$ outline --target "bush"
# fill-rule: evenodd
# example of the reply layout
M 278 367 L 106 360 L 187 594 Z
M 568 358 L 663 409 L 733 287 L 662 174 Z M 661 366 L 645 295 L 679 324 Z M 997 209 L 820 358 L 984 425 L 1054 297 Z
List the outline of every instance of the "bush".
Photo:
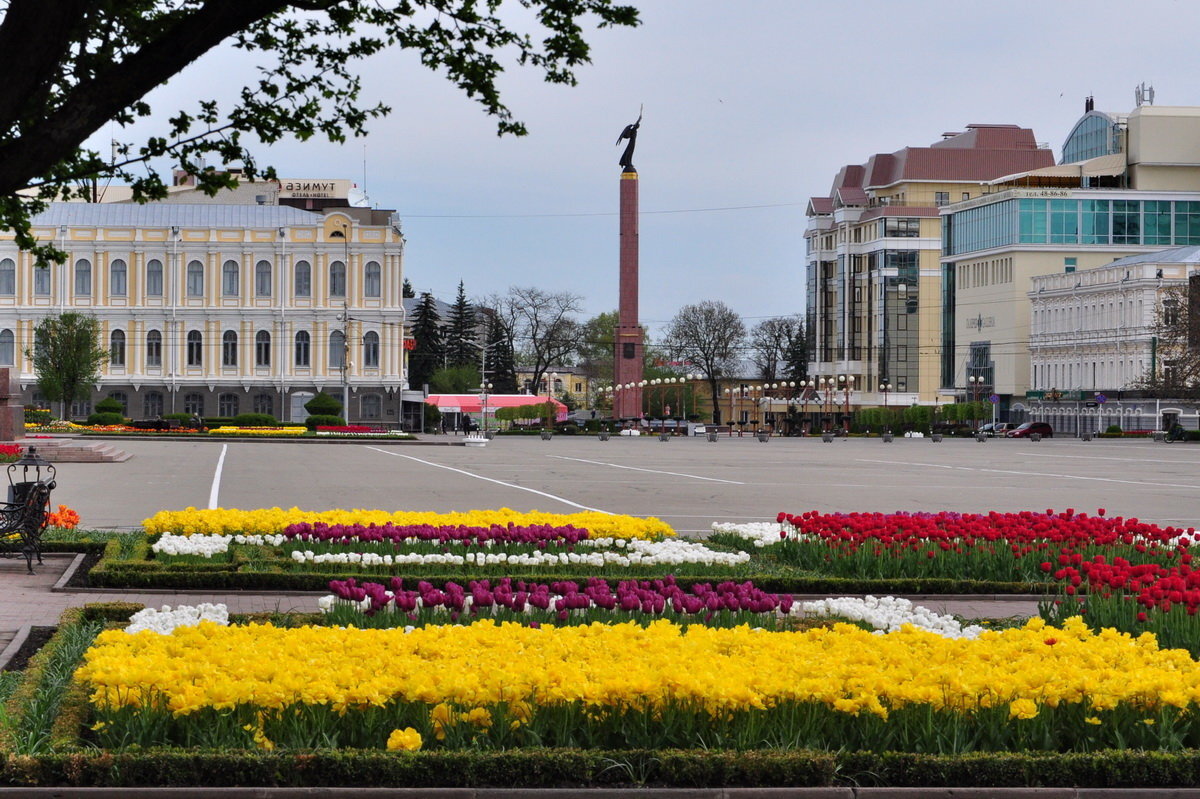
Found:
M 311 431 L 315 431 L 318 426 L 345 426 L 346 422 L 342 417 L 333 415 L 310 415 L 305 423 L 306 427 Z
M 424 431 L 430 433 L 437 433 L 442 417 L 442 413 L 436 406 L 426 403 L 423 407 L 423 421 Z
M 574 435 L 578 434 L 580 429 L 578 425 L 570 423 L 560 425 L 557 429 L 557 432 L 567 435 Z
M 304 405 L 305 410 L 312 415 L 339 416 L 342 410 L 342 403 L 337 399 L 331 395 L 321 392 Z
M 210 428 L 229 425 L 233 423 L 233 417 L 202 417 L 203 426 Z
M 193 417 L 187 413 L 171 413 L 169 414 L 163 414 L 161 418 L 164 420 L 175 420 L 183 424 L 189 423 Z
M 1107 427 L 1105 431 L 1106 434 L 1115 434 L 1119 435 L 1123 433 L 1123 431 L 1120 425 L 1112 424 Z
M 53 420 L 53 416 L 50 410 L 31 407 L 24 407 L 24 422 L 41 425 L 48 424 Z
M 245 413 L 237 416 L 232 419 L 232 423 L 237 426 L 256 427 L 270 427 L 279 425 L 278 421 L 273 415 L 256 413 Z
M 121 403 L 116 399 L 109 397 L 97 402 L 94 407 L 95 413 L 114 413 L 123 414 L 124 409 Z
M 105 412 L 97 412 L 89 415 L 86 422 L 87 425 L 120 425 L 124 423 L 125 419 L 121 413 Z

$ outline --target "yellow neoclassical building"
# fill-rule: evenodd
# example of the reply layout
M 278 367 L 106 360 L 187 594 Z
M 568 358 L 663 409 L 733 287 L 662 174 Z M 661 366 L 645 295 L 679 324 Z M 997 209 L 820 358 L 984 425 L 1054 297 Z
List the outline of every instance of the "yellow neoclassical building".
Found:
M 0 365 L 16 368 L 26 403 L 42 403 L 28 350 L 35 346 L 34 327 L 46 316 L 70 310 L 96 316 L 111 355 L 89 402 L 77 403 L 72 415 L 87 415 L 93 401 L 112 396 L 122 402 L 129 417 L 149 418 L 173 411 L 224 417 L 249 412 L 269 413 L 285 421 L 305 418 L 303 406 L 318 390 L 349 399 L 346 414 L 350 420 L 400 424 L 404 415 L 402 395 L 406 382 L 402 285 L 404 240 L 394 212 L 345 206 L 314 211 L 279 205 L 55 203 L 33 219 L 34 235 L 67 253 L 66 262 L 40 267 L 14 244 L 11 233 L 0 233 Z

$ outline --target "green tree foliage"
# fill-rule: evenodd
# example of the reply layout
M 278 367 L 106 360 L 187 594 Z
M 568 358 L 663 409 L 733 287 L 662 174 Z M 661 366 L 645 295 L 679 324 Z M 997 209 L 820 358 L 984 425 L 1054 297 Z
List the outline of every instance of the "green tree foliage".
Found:
M 505 326 L 503 319 L 497 314 L 488 310 L 486 314 L 487 318 L 487 349 L 485 354 L 486 378 L 492 385 L 492 393 L 505 394 L 514 394 L 518 392 L 515 355 L 512 343 L 512 337 Z
M 579 365 L 583 370 L 585 375 L 594 382 L 608 384 L 613 381 L 613 363 L 615 351 L 615 331 L 619 318 L 618 311 L 606 311 L 588 319 L 582 323 L 579 337 L 578 350 Z
M 35 346 L 26 350 L 26 355 L 31 358 L 41 393 L 50 401 L 62 403 L 61 418 L 67 418 L 71 403 L 89 398 L 90 385 L 98 380 L 101 368 L 108 358 L 108 352 L 101 341 L 99 321 L 94 317 L 71 312 L 59 315 L 47 316 L 35 326 Z
M 436 302 L 429 292 L 422 294 L 414 313 L 412 333 L 416 348 L 409 355 L 409 384 L 412 389 L 419 389 L 430 381 L 435 371 L 443 365 L 443 344 L 441 330 L 441 319 Z
M 304 405 L 305 410 L 311 415 L 340 415 L 342 408 L 342 402 L 333 396 L 324 392 L 320 392 Z
M 465 394 L 480 387 L 479 371 L 476 367 L 469 365 L 443 367 L 435 371 L 428 381 L 431 393 L 440 394 Z
M 464 283 L 460 281 L 455 301 L 452 307 L 444 330 L 445 336 L 444 352 L 449 366 L 469 366 L 478 367 L 480 360 L 480 352 L 476 342 L 477 332 L 475 308 L 465 295 Z
M 403 279 L 402 288 L 402 297 L 406 299 L 416 298 L 415 292 L 408 278 L 407 277 Z
M 167 158 L 197 176 L 199 186 L 212 193 L 237 184 L 229 172 L 201 166 L 210 153 L 218 163 L 242 163 L 245 177 L 273 176 L 272 169 L 260 170 L 246 142 L 255 140 L 269 145 L 289 136 L 304 140 L 319 135 L 337 143 L 365 133 L 369 122 L 392 109 L 361 98 L 360 61 L 387 49 L 411 49 L 423 65 L 442 74 L 498 120 L 498 132 L 522 135 L 526 130 L 501 100 L 498 85 L 506 60 L 541 70 L 549 83 L 574 84 L 574 70 L 590 58 L 582 26 L 636 25 L 637 11 L 608 0 L 521 0 L 519 9 L 498 0 L 410 0 L 398 4 L 352 0 L 242 0 L 233 3 L 202 0 L 10 0 L 0 5 L 0 49 L 9 64 L 20 64 L 0 86 L 0 227 L 14 230 L 18 247 L 34 250 L 42 261 L 63 259 L 51 243 L 40 247 L 29 230 L 29 216 L 45 206 L 17 198 L 19 189 L 38 189 L 42 199 L 90 194 L 83 186 L 103 177 L 130 181 L 136 201 L 164 198 L 167 186 L 153 164 Z M 159 132 L 139 144 L 117 143 L 114 160 L 83 147 L 87 138 L 113 121 L 123 127 L 155 114 L 146 96 L 223 43 L 252 55 L 260 64 L 231 107 L 222 108 L 213 100 L 199 99 L 195 107 L 160 116 Z M 511 19 L 529 23 L 515 30 Z

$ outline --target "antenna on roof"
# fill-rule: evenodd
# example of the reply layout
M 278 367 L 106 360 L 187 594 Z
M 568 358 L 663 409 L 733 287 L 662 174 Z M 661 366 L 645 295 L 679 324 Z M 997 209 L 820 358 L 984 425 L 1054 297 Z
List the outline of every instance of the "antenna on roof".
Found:
M 1148 87 L 1144 81 L 1135 88 L 1135 101 L 1138 108 L 1144 104 L 1153 105 L 1154 103 L 1155 91 L 1152 85 Z

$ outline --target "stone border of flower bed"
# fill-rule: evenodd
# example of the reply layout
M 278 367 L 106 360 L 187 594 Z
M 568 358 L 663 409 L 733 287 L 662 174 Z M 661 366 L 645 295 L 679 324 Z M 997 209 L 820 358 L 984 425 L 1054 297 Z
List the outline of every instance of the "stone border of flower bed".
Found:
M 1186 788 L 1200 783 L 1200 749 L 1174 753 L 1116 750 L 1083 753 L 980 753 L 957 756 L 899 753 L 787 751 L 777 750 L 544 750 L 395 752 L 359 750 L 283 752 L 165 749 L 117 752 L 79 746 L 76 732 L 87 722 L 87 695 L 78 685 L 60 686 L 60 703 L 53 718 L 43 720 L 56 751 L 46 754 L 14 754 L 12 738 L 0 735 L 0 787 L 144 787 L 214 785 L 214 774 L 223 785 L 250 787 L 359 787 L 580 789 L 585 788 L 701 788 L 840 787 L 855 795 L 858 787 L 904 787 L 989 786 L 993 788 Z M 21 707 L 36 691 L 44 691 L 49 662 L 61 648 L 67 630 L 91 622 L 125 622 L 140 606 L 133 603 L 99 603 L 65 611 L 57 634 L 34 659 L 6 707 L 16 724 L 22 724 Z

